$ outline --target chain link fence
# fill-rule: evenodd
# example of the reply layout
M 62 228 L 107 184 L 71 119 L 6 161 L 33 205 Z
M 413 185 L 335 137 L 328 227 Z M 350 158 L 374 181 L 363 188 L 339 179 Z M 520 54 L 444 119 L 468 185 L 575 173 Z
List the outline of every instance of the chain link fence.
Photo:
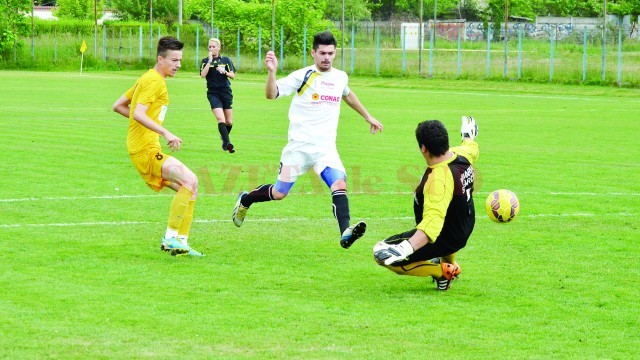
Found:
M 417 24 L 394 22 L 364 22 L 349 24 L 342 29 L 337 23 L 338 48 L 334 66 L 351 74 L 370 76 L 415 76 L 439 78 L 500 79 L 542 82 L 612 84 L 623 86 L 640 87 L 640 44 L 634 35 L 635 28 L 627 24 L 574 23 L 564 24 L 515 22 L 502 27 L 499 34 L 493 31 L 491 24 L 456 21 L 430 21 L 422 24 L 422 28 Z M 151 27 L 102 25 L 89 35 L 56 31 L 40 32 L 29 38 L 22 39 L 22 46 L 16 45 L 12 53 L 0 60 L 0 68 L 9 69 L 70 70 L 79 69 L 81 58 L 80 48 L 83 41 L 88 45 L 83 57 L 84 71 L 146 68 L 154 63 L 157 38 L 168 35 L 180 38 L 186 44 L 183 53 L 183 71 L 198 72 L 201 59 L 207 56 L 209 37 L 219 37 L 222 41 L 222 55 L 231 57 L 239 72 L 264 72 L 263 62 L 266 51 L 273 49 L 279 57 L 281 70 L 287 72 L 313 63 L 310 53 L 313 34 L 308 33 L 306 28 L 286 36 L 283 29 L 209 29 L 198 26 L 178 27 L 169 32 L 164 26 Z M 303 46 L 292 49 L 290 45 L 294 37 L 301 37 L 294 42 Z

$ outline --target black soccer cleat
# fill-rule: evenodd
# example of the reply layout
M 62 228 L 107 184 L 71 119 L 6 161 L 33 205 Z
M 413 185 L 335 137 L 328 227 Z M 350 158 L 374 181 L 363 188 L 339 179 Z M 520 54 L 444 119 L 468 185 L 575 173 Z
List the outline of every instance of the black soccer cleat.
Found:
M 343 232 L 341 237 L 340 244 L 343 248 L 347 249 L 358 239 L 363 236 L 366 230 L 366 222 L 360 221 L 354 225 L 350 226 Z
M 224 143 L 223 141 L 222 146 L 222 150 L 224 151 L 228 151 L 230 153 L 234 153 L 235 151 L 234 146 L 233 144 L 229 142 L 230 143 Z

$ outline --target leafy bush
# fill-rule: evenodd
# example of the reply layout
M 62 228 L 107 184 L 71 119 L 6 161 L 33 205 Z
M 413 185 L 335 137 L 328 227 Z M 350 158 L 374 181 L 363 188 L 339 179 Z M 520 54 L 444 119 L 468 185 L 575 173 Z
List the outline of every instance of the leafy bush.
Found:
M 34 35 L 37 36 L 56 33 L 64 34 L 83 35 L 91 35 L 94 31 L 94 22 L 91 20 L 77 20 L 73 19 L 61 20 L 45 20 L 36 18 L 34 21 Z
M 105 23 L 103 24 L 109 28 L 119 28 L 123 29 L 128 28 L 135 28 L 137 29 L 141 27 L 145 33 L 149 33 L 150 26 L 149 22 L 125 21 L 118 21 L 111 20 L 103 22 Z M 167 34 L 167 25 L 160 23 L 154 23 L 153 26 L 154 31 L 158 31 L 158 28 L 162 34 Z

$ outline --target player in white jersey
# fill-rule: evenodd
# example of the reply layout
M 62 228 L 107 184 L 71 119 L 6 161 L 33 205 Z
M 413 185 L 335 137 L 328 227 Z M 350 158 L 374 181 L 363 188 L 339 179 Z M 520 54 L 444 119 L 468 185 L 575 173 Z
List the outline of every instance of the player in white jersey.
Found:
M 383 130 L 383 125 L 372 116 L 368 112 L 348 85 L 348 74 L 332 67 L 336 54 L 336 40 L 330 32 L 326 31 L 315 35 L 311 55 L 314 59 L 314 65 L 295 71 L 283 79 L 276 80 L 277 58 L 272 50 L 266 54 L 265 63 L 268 73 L 266 88 L 266 98 L 271 99 L 294 94 L 289 111 L 288 143 L 282 151 L 279 173 L 276 184 L 264 184 L 250 192 L 242 192 L 238 197 L 232 216 L 235 226 L 241 226 L 245 218 L 247 210 L 253 203 L 284 199 L 299 176 L 311 169 L 323 180 L 332 191 L 333 213 L 338 222 L 341 236 L 340 243 L 342 247 L 347 248 L 365 233 L 366 225 L 362 220 L 351 226 L 346 186 L 346 172 L 336 148 L 336 139 L 341 100 L 343 100 L 369 123 L 372 134 Z

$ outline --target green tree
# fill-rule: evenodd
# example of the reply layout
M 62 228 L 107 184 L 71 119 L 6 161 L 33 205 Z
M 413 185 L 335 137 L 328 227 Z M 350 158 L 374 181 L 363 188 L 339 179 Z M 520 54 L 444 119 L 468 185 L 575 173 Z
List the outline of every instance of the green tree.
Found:
M 74 19 L 85 20 L 94 19 L 94 6 L 96 5 L 94 0 L 57 0 L 57 7 L 53 14 L 62 19 Z M 97 7 L 97 16 L 101 18 L 102 12 L 102 3 L 98 0 Z
M 368 0 L 344 0 L 345 6 L 345 20 L 351 21 L 352 20 L 358 21 L 359 20 L 371 20 L 371 8 L 376 7 Z M 325 17 L 334 20 L 342 20 L 342 0 L 327 1 L 327 6 L 325 12 Z
M 508 10 L 509 16 L 516 16 L 529 18 L 533 19 L 537 16 L 533 10 L 531 1 L 527 0 L 509 0 L 508 5 Z
M 495 41 L 500 41 L 503 34 L 502 31 L 503 24 L 505 21 L 505 14 L 508 9 L 508 16 L 534 17 L 535 15 L 533 11 L 529 0 L 508 0 L 508 8 L 507 5 L 506 0 L 489 0 L 487 6 L 483 13 L 483 20 L 485 23 L 485 31 L 489 27 L 488 23 L 491 22 L 491 27 L 493 39 Z
M 493 37 L 492 41 L 500 41 L 501 31 L 501 26 L 504 21 L 505 11 L 505 0 L 489 0 L 488 5 L 485 11 L 485 29 L 489 29 L 487 23 L 490 22 Z
M 574 0 L 575 4 L 572 13 L 567 14 L 580 17 L 595 17 L 602 16 L 603 4 L 603 0 Z
M 633 17 L 637 17 L 640 13 L 640 0 L 608 0 L 607 5 L 607 12 L 610 14 L 617 15 L 618 17 L 622 17 L 626 15 L 630 15 Z
M 541 16 L 564 16 L 587 17 L 602 16 L 603 0 L 532 0 L 530 3 L 534 14 Z
M 21 36 L 25 36 L 29 34 L 29 28 L 27 22 L 29 18 L 24 15 L 29 13 L 31 8 L 31 0 L 2 0 L 0 3 L 0 27 L 0 59 L 7 58 L 11 53 L 14 47 L 23 45 L 20 39 Z
M 398 19 L 417 20 L 420 16 L 420 2 L 423 1 L 423 19 L 433 19 L 434 5 L 436 5 L 436 16 L 440 19 L 446 14 L 454 14 L 460 4 L 460 0 L 437 0 L 437 4 L 432 0 L 380 0 L 373 2 L 378 6 L 373 13 L 373 17 L 380 20 Z
M 220 36 L 223 44 L 236 43 L 236 31 L 240 28 L 242 39 L 242 48 L 257 51 L 259 42 L 258 37 L 259 29 L 262 28 L 262 46 L 264 51 L 271 46 L 272 14 L 271 0 L 265 0 L 248 3 L 240 0 L 225 0 L 227 1 L 214 3 L 214 27 L 221 29 Z M 285 41 L 284 46 L 286 53 L 297 54 L 301 53 L 304 40 L 302 36 L 303 30 L 306 26 L 308 32 L 307 45 L 316 32 L 335 28 L 331 21 L 324 19 L 326 4 L 324 0 L 319 0 L 312 2 L 305 0 L 275 0 L 275 19 L 276 51 L 279 47 L 280 30 L 282 26 Z M 188 3 L 189 11 L 193 17 L 210 25 L 211 20 L 211 0 L 192 0 Z M 339 32 L 334 32 L 339 41 L 341 40 Z
M 150 5 L 152 5 L 153 15 L 154 21 L 158 21 L 170 26 L 178 21 L 178 1 L 174 0 L 170 1 L 166 0 L 111 0 L 112 5 L 118 16 L 125 21 L 148 21 L 150 18 Z
M 453 15 L 458 18 L 462 19 L 466 19 L 468 21 L 476 21 L 480 20 L 481 14 L 481 10 L 477 0 L 460 0 L 458 7 L 454 11 Z

